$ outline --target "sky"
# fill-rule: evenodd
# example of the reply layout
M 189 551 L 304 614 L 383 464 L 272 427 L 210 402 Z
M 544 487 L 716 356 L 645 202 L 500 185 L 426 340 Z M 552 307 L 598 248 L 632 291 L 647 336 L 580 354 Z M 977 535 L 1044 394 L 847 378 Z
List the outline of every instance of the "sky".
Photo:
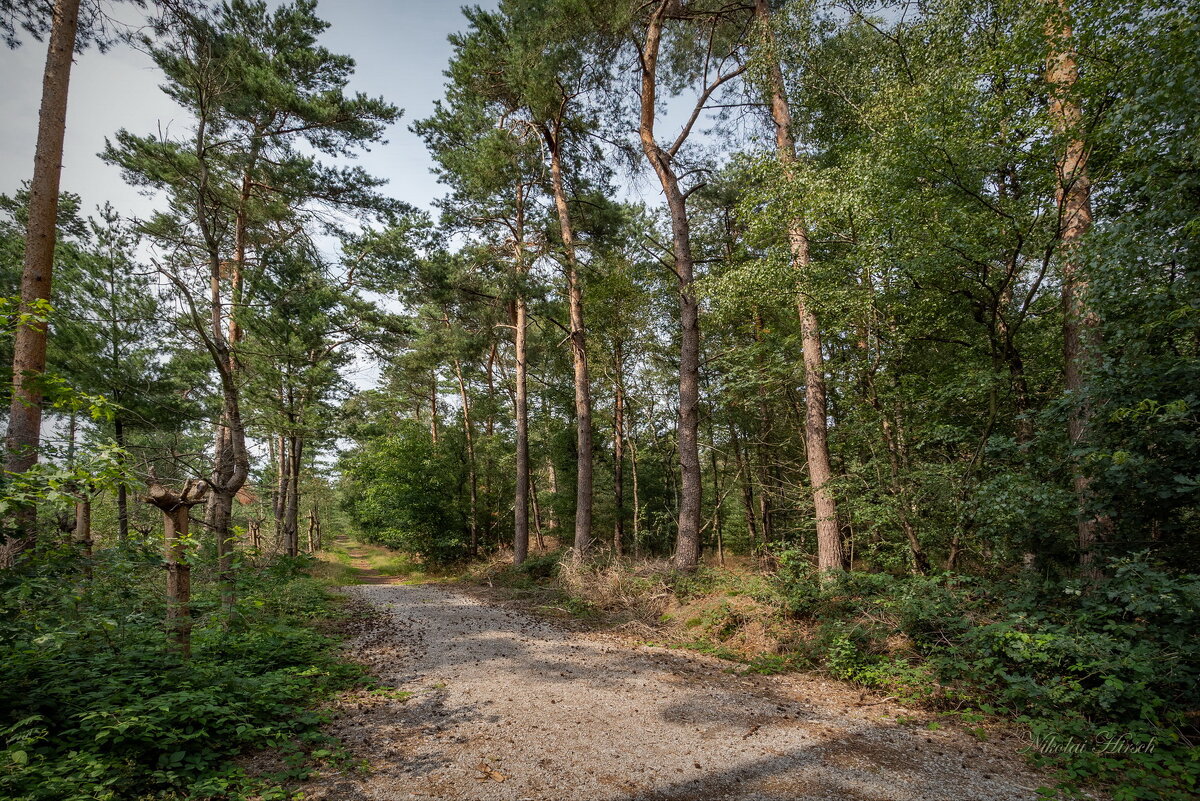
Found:
M 317 13 L 332 24 L 321 40 L 331 51 L 353 55 L 358 67 L 349 89 L 383 97 L 404 110 L 403 118 L 387 134 L 388 143 L 357 159 L 368 172 L 389 180 L 385 193 L 425 209 L 442 192 L 430 170 L 432 163 L 418 137 L 407 129 L 412 121 L 427 116 L 443 92 L 443 72 L 452 52 L 446 36 L 466 26 L 458 2 L 441 0 L 323 0 Z M 105 140 L 122 127 L 143 135 L 171 125 L 186 125 L 186 117 L 159 89 L 160 75 L 148 56 L 122 46 L 103 55 L 92 49 L 77 57 L 71 80 L 61 188 L 81 195 L 85 211 L 110 201 L 119 212 L 136 216 L 150 212 L 153 202 L 122 182 L 118 169 L 102 163 L 96 154 L 103 149 Z M 28 40 L 17 50 L 0 49 L 0 192 L 10 194 L 31 176 L 46 45 Z M 493 7 L 496 2 L 475 0 L 472 4 Z

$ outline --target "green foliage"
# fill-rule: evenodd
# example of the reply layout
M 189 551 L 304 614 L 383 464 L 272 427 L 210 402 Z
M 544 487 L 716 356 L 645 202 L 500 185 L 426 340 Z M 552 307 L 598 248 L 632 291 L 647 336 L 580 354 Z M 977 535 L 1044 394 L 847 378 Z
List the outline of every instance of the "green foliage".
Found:
M 218 606 L 214 587 L 205 581 L 196 598 L 192 658 L 185 662 L 169 648 L 163 625 L 162 573 L 155 553 L 130 550 L 101 551 L 92 566 L 92 577 L 85 580 L 71 554 L 48 553 L 0 576 L 0 715 L 0 796 L 31 801 L 118 800 L 174 791 L 199 797 L 234 794 L 262 786 L 231 763 L 231 757 L 248 750 L 277 747 L 306 751 L 324 739 L 318 728 L 324 717 L 311 709 L 317 699 L 356 680 L 359 670 L 335 659 L 332 641 L 303 624 L 305 620 L 328 614 L 330 601 L 323 589 L 291 563 L 243 574 L 243 614 L 226 626 L 212 611 Z
M 885 574 L 849 574 L 823 585 L 795 555 L 784 552 L 776 579 L 778 590 L 792 612 L 817 622 L 816 635 L 799 646 L 802 656 L 841 678 L 874 687 L 902 698 L 971 705 L 1018 717 L 1028 728 L 1042 761 L 1059 769 L 1063 791 L 1071 792 L 1092 779 L 1118 783 L 1117 798 L 1189 799 L 1196 790 L 1198 749 L 1190 744 L 1200 697 L 1200 576 L 1174 574 L 1142 555 L 1112 561 L 1105 582 L 1088 592 L 1078 581 L 1047 580 L 1036 574 L 991 581 L 955 576 L 898 578 Z
M 414 421 L 405 420 L 398 423 L 388 435 L 368 441 L 360 449 L 344 456 L 343 505 L 351 518 L 368 541 L 417 555 L 434 564 L 453 562 L 466 556 L 469 543 L 464 530 L 461 493 L 463 467 L 460 454 L 443 444 L 434 445 L 428 430 Z

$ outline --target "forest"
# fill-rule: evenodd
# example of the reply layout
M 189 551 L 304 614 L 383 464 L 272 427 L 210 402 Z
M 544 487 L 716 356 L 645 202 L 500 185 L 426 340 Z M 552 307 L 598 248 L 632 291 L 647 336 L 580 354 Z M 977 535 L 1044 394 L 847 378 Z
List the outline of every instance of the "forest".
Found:
M 391 627 L 384 598 L 487 599 L 726 663 L 739 675 L 804 676 L 904 706 L 914 732 L 1020 732 L 1037 789 L 945 797 L 1187 799 L 1200 792 L 1200 5 L 1192 0 L 500 0 L 457 13 L 446 62 L 389 80 L 437 85 L 430 109 L 416 117 L 358 87 L 356 55 L 327 47 L 330 26 L 316 0 L 0 0 L 0 29 L 10 53 L 45 48 L 34 161 L 0 199 L 0 408 L 8 409 L 0 496 L 0 797 L 32 801 L 409 797 L 320 793 L 304 782 L 378 770 L 336 727 L 347 696 L 416 710 L 424 696 L 346 649 L 360 630 Z M 67 116 L 74 61 L 139 55 L 176 113 L 156 127 L 107 130 L 98 160 L 149 204 L 128 210 L 70 191 L 64 147 L 87 121 Z M 419 143 L 442 191 L 419 206 L 362 163 L 406 135 Z M 693 786 L 577 790 L 582 798 L 819 798 L 794 789 L 709 795 L 701 773 Z M 565 798 L 521 785 L 492 750 L 480 770 L 479 798 Z M 942 798 L 933 789 L 893 789 L 874 798 Z M 575 742 L 524 730 L 549 750 Z M 401 641 L 453 636 L 434 625 Z M 617 736 L 596 726 L 581 747 Z

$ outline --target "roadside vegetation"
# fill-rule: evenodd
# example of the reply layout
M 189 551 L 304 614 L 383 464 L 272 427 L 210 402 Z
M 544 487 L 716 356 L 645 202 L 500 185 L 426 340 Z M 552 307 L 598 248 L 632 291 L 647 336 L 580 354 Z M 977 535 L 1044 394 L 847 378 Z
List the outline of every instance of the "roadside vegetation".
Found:
M 353 767 L 338 745 L 322 733 L 322 703 L 338 692 L 365 681 L 361 669 L 339 657 L 336 632 L 342 606 L 329 592 L 331 582 L 308 575 L 315 561 L 309 556 L 260 561 L 248 555 L 239 565 L 239 611 L 231 616 L 222 612 L 214 559 L 196 558 L 190 659 L 185 659 L 163 633 L 162 559 L 156 547 L 132 545 L 102 550 L 85 562 L 69 550 L 49 550 L 0 573 L 0 737 L 0 797 L 17 801 L 103 801 L 138 798 L 291 798 L 285 788 L 322 766 Z

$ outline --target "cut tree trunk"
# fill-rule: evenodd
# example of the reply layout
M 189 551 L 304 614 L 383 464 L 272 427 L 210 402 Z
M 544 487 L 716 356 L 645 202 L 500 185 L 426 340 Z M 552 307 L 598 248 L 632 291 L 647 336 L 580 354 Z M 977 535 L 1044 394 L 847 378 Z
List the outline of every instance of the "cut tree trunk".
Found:
M 176 492 L 163 486 L 152 476 L 146 502 L 161 510 L 164 516 L 164 555 L 167 571 L 167 630 L 174 647 L 184 659 L 189 658 L 191 650 L 190 581 L 190 566 L 187 556 L 187 544 L 189 529 L 189 512 L 191 507 L 203 502 L 208 486 L 204 481 L 189 480 L 181 492 Z

